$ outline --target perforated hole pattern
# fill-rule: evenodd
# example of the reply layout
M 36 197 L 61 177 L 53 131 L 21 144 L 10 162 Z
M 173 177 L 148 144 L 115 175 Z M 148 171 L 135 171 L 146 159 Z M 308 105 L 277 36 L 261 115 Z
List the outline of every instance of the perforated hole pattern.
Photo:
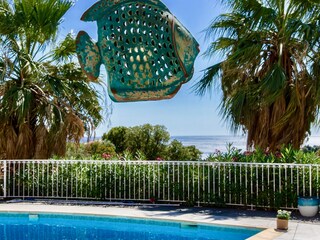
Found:
M 182 73 L 177 56 L 174 50 L 170 23 L 169 22 L 169 14 L 160 10 L 155 7 L 144 4 L 139 3 L 135 4 L 130 4 L 122 6 L 108 15 L 105 24 L 102 26 L 103 34 L 107 39 L 109 44 L 106 46 L 110 62 L 108 65 L 109 75 L 111 78 L 117 78 L 124 85 L 139 84 L 142 88 L 149 87 L 160 86 L 173 76 Z

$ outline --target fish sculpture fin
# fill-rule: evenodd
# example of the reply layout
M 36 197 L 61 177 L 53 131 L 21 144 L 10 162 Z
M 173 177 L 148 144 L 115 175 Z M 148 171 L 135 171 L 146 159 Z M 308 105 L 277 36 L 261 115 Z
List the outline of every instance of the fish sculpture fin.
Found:
M 135 0 L 100 0 L 89 8 L 86 12 L 82 15 L 81 20 L 86 22 L 95 21 L 102 18 L 106 17 L 106 13 L 111 7 L 115 6 L 120 3 L 127 2 L 131 2 L 135 5 Z M 155 5 L 156 6 L 161 7 L 165 10 L 169 10 L 168 9 L 160 0 L 145 0 L 145 1 Z
M 84 21 L 88 22 L 89 21 L 95 21 L 104 17 L 105 15 L 105 10 L 117 4 L 124 0 L 103 0 L 99 1 L 93 5 L 82 15 L 81 20 Z
M 80 31 L 77 36 L 76 41 L 76 49 L 79 61 L 83 71 L 87 76 L 90 80 L 94 81 L 99 77 L 100 73 L 101 58 L 99 49 L 97 45 L 89 36 L 86 32 L 82 31 Z

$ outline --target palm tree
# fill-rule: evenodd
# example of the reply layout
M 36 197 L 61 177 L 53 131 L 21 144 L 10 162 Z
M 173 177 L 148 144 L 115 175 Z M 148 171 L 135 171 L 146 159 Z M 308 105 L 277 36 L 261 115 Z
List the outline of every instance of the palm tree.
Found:
M 10 159 L 27 159 L 31 158 L 40 159 L 48 158 L 54 154 L 61 156 L 65 154 L 67 140 L 79 142 L 85 131 L 90 132 L 102 121 L 101 110 L 98 94 L 94 87 L 83 74 L 79 66 L 72 61 L 75 51 L 75 42 L 70 33 L 60 44 L 55 44 L 59 25 L 63 16 L 72 5 L 70 0 L 16 0 L 12 1 L 2 0 L 0 4 L 0 110 L 0 157 Z
M 225 0 L 224 3 L 231 9 L 229 13 L 222 14 L 215 19 L 207 31 L 207 37 L 214 39 L 206 53 L 209 57 L 218 54 L 223 55 L 223 60 L 207 68 L 199 82 L 195 85 L 197 93 L 202 95 L 215 86 L 221 86 L 223 93 L 223 98 L 221 104 L 221 113 L 227 122 L 231 122 L 231 128 L 235 131 L 242 129 L 247 133 L 247 144 L 249 148 L 253 146 L 257 148 L 275 150 L 284 145 L 290 144 L 295 148 L 299 148 L 310 131 L 311 124 L 317 120 L 320 103 L 320 54 L 319 50 L 320 44 L 320 5 L 318 0 Z

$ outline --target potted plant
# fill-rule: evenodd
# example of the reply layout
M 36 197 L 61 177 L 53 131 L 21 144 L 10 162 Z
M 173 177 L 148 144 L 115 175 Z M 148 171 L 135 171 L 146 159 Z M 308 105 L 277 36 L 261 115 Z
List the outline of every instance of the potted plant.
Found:
M 291 214 L 291 212 L 290 211 L 282 210 L 278 210 L 277 213 L 277 229 L 282 230 L 287 230 L 288 228 L 288 222 L 290 218 Z
M 298 200 L 298 208 L 301 215 L 305 217 L 311 217 L 315 216 L 318 212 L 319 206 L 319 199 L 316 197 L 299 197 Z

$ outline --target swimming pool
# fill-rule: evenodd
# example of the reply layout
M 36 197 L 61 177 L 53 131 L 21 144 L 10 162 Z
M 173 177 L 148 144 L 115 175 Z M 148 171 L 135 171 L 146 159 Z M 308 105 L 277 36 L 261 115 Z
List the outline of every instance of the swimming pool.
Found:
M 136 240 L 144 240 L 148 239 L 153 240 L 207 240 L 211 239 L 218 240 L 222 239 L 235 240 L 245 239 L 263 230 L 261 229 L 220 226 L 204 225 L 182 222 L 178 222 L 164 221 L 118 217 L 103 217 L 76 215 L 44 214 L 0 213 L 0 239 L 13 240 L 100 240 L 104 239 L 119 240 L 125 239 Z

